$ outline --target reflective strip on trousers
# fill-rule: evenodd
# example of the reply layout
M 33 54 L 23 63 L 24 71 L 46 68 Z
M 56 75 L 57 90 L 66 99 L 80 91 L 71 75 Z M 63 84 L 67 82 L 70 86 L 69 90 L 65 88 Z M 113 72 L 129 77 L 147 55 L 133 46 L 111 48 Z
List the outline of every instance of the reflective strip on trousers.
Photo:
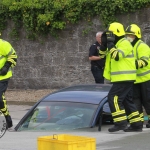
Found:
M 118 96 L 115 96 L 114 99 L 114 104 L 116 111 L 116 112 L 120 111 L 120 109 L 118 103 Z
M 9 112 L 7 108 L 7 105 L 4 94 L 3 92 L 2 99 L 4 106 L 4 108 L 0 109 L 4 115 L 4 116 L 9 115 Z
M 127 120 L 127 117 L 125 116 L 122 117 L 114 118 L 114 122 L 117 122 Z
M 125 110 L 120 110 L 122 111 L 119 111 L 112 113 L 112 116 L 117 116 L 118 115 L 125 114 Z
M 128 117 L 128 119 L 130 119 L 135 116 L 140 114 L 139 113 L 138 111 L 131 113 Z
M 140 117 L 135 117 L 137 118 L 130 119 L 129 122 L 132 123 L 138 122 L 142 120 L 141 119 Z
M 144 122 L 144 114 L 142 113 L 141 112 L 140 117 L 142 122 Z
M 118 96 L 115 96 L 113 102 L 116 112 L 112 113 L 113 118 L 114 122 L 118 122 L 122 121 L 127 120 L 127 118 L 125 114 L 125 110 L 120 110 L 118 103 Z M 123 115 L 124 116 L 119 116 L 119 115 Z M 117 118 L 117 116 L 118 116 L 118 117 Z M 115 117 L 116 117 L 116 118 L 115 119 Z

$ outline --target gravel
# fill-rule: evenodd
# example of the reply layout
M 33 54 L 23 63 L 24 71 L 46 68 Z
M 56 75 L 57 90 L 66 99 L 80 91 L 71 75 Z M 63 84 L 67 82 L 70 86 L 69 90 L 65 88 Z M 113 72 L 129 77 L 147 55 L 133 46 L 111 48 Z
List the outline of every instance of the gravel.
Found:
M 50 93 L 51 93 L 57 90 L 58 89 L 43 89 L 41 90 L 7 90 L 5 94 L 5 95 L 7 102 L 19 102 L 17 103 L 22 102 L 36 102 Z

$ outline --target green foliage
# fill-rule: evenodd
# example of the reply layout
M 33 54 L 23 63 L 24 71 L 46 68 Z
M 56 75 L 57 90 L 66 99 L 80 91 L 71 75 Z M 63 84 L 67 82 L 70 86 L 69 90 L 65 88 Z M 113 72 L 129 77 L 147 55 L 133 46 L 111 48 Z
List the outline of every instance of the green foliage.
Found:
M 78 23 L 78 21 L 83 19 L 89 23 L 93 17 L 98 16 L 101 18 L 106 26 L 109 22 L 116 21 L 115 15 L 121 13 L 127 13 L 134 12 L 141 8 L 149 6 L 150 0 L 0 0 L 0 32 L 3 31 L 8 23 L 13 22 L 13 26 L 12 30 L 10 34 L 13 37 L 19 38 L 19 32 L 22 27 L 26 30 L 27 38 L 32 39 L 36 39 L 38 36 L 50 34 L 56 36 L 57 36 L 58 31 L 63 30 L 67 24 L 71 24 Z M 87 29 L 83 32 L 87 33 L 89 29 Z

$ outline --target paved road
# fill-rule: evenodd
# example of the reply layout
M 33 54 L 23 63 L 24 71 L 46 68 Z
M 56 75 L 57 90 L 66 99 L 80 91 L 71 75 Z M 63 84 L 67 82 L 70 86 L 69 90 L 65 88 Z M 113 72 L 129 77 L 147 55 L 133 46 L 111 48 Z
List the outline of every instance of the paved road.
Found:
M 92 129 L 92 131 L 72 132 L 64 132 L 66 133 L 58 132 L 28 132 L 12 132 L 6 131 L 5 135 L 1 138 L 0 139 L 0 150 L 37 150 L 37 137 L 42 136 L 46 136 L 56 134 L 69 134 L 82 136 L 86 136 L 96 138 L 96 149 L 99 150 L 135 150 L 149 150 L 150 148 L 150 129 L 148 129 L 144 127 L 143 132 L 137 133 L 126 133 L 122 131 L 120 131 L 116 133 L 111 134 L 106 130 L 111 126 L 109 125 L 103 125 L 102 127 L 102 131 L 100 132 L 97 131 L 97 128 Z M 10 105 L 9 108 L 10 111 L 14 122 L 14 127 L 24 115 L 30 108 L 32 106 L 28 106 L 18 105 L 20 106 L 14 105 Z

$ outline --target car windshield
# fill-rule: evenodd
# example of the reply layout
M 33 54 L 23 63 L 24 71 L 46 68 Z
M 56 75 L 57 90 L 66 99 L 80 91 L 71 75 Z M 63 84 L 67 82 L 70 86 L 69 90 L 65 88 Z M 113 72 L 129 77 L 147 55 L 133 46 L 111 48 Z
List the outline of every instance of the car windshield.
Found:
M 25 120 L 21 126 L 20 125 L 19 130 L 53 130 L 51 131 L 58 130 L 69 130 L 87 127 L 89 127 L 94 114 L 98 106 L 98 105 L 89 104 L 83 103 L 61 102 L 41 102 L 29 115 Z

